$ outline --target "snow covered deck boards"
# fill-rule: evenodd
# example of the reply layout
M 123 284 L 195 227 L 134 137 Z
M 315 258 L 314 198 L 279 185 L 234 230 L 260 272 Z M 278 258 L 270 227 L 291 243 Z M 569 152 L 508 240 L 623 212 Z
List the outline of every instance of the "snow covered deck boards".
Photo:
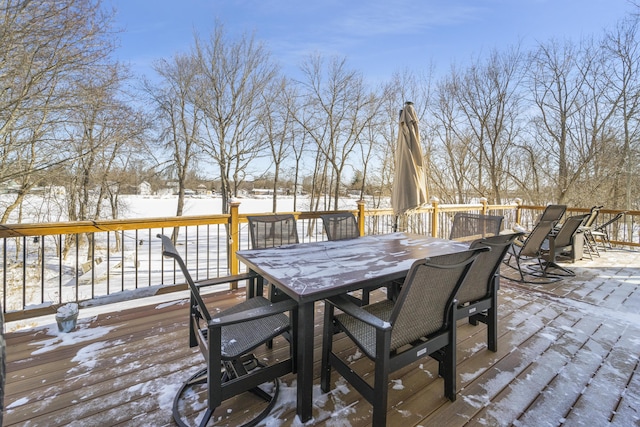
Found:
M 458 399 L 453 403 L 444 398 L 442 380 L 437 377 L 437 364 L 430 358 L 392 374 L 388 420 L 389 426 L 466 425 L 640 425 L 640 389 L 640 252 L 604 251 L 601 257 L 570 265 L 579 275 L 553 284 L 541 285 L 519 284 L 503 279 L 500 294 L 498 353 L 487 351 L 485 325 L 473 326 L 461 321 L 458 326 Z M 170 303 L 158 304 L 108 313 L 89 319 L 81 319 L 74 333 L 59 334 L 52 318 L 52 325 L 8 334 L 5 426 L 154 426 L 173 425 L 171 410 L 173 395 L 184 380 L 204 364 L 199 352 L 187 346 L 187 307 L 185 299 Z M 322 395 L 318 385 L 314 387 L 314 422 L 307 425 L 369 426 L 371 406 L 334 373 L 331 380 L 337 384 L 330 395 Z M 268 425 L 295 426 L 295 376 L 283 377 L 280 399 L 267 421 Z M 355 369 L 371 370 L 373 365 L 342 338 L 334 347 L 353 357 Z M 218 409 L 214 415 L 228 418 L 228 425 L 235 425 L 244 405 L 251 411 L 251 399 Z M 210 304 L 223 309 L 244 298 L 244 293 L 226 292 L 210 297 Z M 319 377 L 321 304 L 316 305 L 315 370 Z M 273 352 L 260 348 L 263 357 L 279 357 L 277 341 Z M 512 273 L 503 268 L 505 276 Z

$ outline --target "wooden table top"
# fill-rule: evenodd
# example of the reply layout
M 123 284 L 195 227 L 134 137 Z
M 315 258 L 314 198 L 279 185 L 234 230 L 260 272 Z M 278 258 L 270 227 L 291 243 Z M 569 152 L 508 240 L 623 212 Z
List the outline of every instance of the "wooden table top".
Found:
M 405 277 L 412 264 L 418 259 L 462 251 L 468 249 L 468 244 L 421 235 L 402 233 L 394 233 L 382 235 L 371 235 L 349 240 L 327 241 L 281 246 L 275 248 L 237 251 L 237 254 L 241 261 L 293 298 L 299 301 L 317 300 L 353 290 L 376 286 Z

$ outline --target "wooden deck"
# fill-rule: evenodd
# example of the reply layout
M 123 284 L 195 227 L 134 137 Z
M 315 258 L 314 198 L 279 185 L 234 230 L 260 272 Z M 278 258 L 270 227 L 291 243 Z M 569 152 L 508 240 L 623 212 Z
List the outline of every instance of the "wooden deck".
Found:
M 458 399 L 452 403 L 443 397 L 443 381 L 437 377 L 436 363 L 428 358 L 392 375 L 388 419 L 389 426 L 423 426 L 504 425 L 533 426 L 547 425 L 640 426 L 640 313 L 640 252 L 615 250 L 604 252 L 601 257 L 571 265 L 578 273 L 577 277 L 546 285 L 529 285 L 503 280 L 501 290 L 499 352 L 493 353 L 486 349 L 486 327 L 458 323 Z M 5 426 L 174 426 L 171 414 L 173 396 L 182 382 L 203 365 L 201 355 L 187 346 L 187 308 L 185 299 L 123 310 L 81 319 L 75 332 L 61 335 L 53 325 L 8 333 Z M 316 385 L 313 425 L 369 426 L 372 407 L 334 373 L 332 379 L 336 386 L 331 394 L 323 395 Z M 302 426 L 295 417 L 295 377 L 283 377 L 280 400 L 265 425 Z M 228 425 L 236 425 L 243 408 L 252 409 L 247 399 L 215 412 Z M 345 338 L 336 346 L 354 357 L 354 369 L 371 370 L 371 362 L 357 354 Z M 212 303 L 223 309 L 244 298 L 244 293 L 222 292 L 209 299 Z M 317 304 L 315 361 L 319 360 L 322 304 Z M 278 357 L 278 350 L 261 349 L 262 357 Z

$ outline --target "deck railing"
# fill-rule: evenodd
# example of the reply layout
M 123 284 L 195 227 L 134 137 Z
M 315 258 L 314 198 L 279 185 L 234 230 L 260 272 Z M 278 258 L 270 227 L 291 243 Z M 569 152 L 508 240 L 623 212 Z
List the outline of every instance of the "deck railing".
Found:
M 237 250 L 250 248 L 246 214 L 239 214 L 241 203 L 233 201 L 229 214 L 201 216 L 31 224 L 5 224 L 0 227 L 1 253 L 2 306 L 8 321 L 54 313 L 57 306 L 70 302 L 82 302 L 83 307 L 185 289 L 184 280 L 172 260 L 162 258 L 160 240 L 155 237 L 159 233 L 174 235 L 176 243 L 195 279 L 199 281 L 235 274 L 243 269 L 235 255 Z M 502 228 L 511 229 L 516 222 L 529 228 L 544 206 L 490 205 L 483 200 L 480 204 L 458 205 L 443 205 L 435 201 L 429 206 L 398 218 L 388 209 L 366 209 L 363 201 L 352 212 L 357 215 L 363 235 L 382 234 L 400 230 L 446 238 L 449 234 L 453 215 L 457 212 L 471 212 L 505 216 Z M 619 245 L 640 246 L 638 227 L 640 212 L 629 212 L 610 231 L 612 242 Z M 320 217 L 324 212 L 293 212 L 297 220 L 301 242 L 310 242 L 324 239 Z M 601 210 L 598 223 L 604 222 L 619 211 Z M 589 208 L 570 208 L 569 213 L 589 212 Z

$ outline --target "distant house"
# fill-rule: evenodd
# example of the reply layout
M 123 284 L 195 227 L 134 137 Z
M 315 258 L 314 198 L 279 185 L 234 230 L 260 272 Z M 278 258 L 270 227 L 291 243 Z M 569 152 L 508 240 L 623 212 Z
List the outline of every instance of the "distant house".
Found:
M 274 190 L 270 189 L 255 188 L 251 190 L 251 194 L 254 196 L 259 197 L 264 197 L 268 196 L 273 195 L 273 191 Z
M 197 186 L 196 190 L 196 194 L 199 195 L 207 195 L 208 193 L 208 191 L 206 185 L 202 184 L 201 184 Z
M 255 188 L 251 190 L 251 194 L 259 198 L 262 197 L 273 196 L 275 190 L 271 189 Z M 277 196 L 278 195 L 282 195 L 289 194 L 289 190 L 284 189 L 279 187 L 276 191 Z
M 151 184 L 145 181 L 142 181 L 138 186 L 138 194 L 147 196 L 152 194 Z
M 0 192 L 4 194 L 13 194 L 18 193 L 21 187 L 20 184 L 13 180 L 10 180 L 2 185 L 0 188 Z
M 165 188 L 169 190 L 169 194 L 177 195 L 178 194 L 179 186 L 179 182 L 177 181 L 167 181 L 165 184 Z M 162 192 L 166 194 L 166 191 Z

